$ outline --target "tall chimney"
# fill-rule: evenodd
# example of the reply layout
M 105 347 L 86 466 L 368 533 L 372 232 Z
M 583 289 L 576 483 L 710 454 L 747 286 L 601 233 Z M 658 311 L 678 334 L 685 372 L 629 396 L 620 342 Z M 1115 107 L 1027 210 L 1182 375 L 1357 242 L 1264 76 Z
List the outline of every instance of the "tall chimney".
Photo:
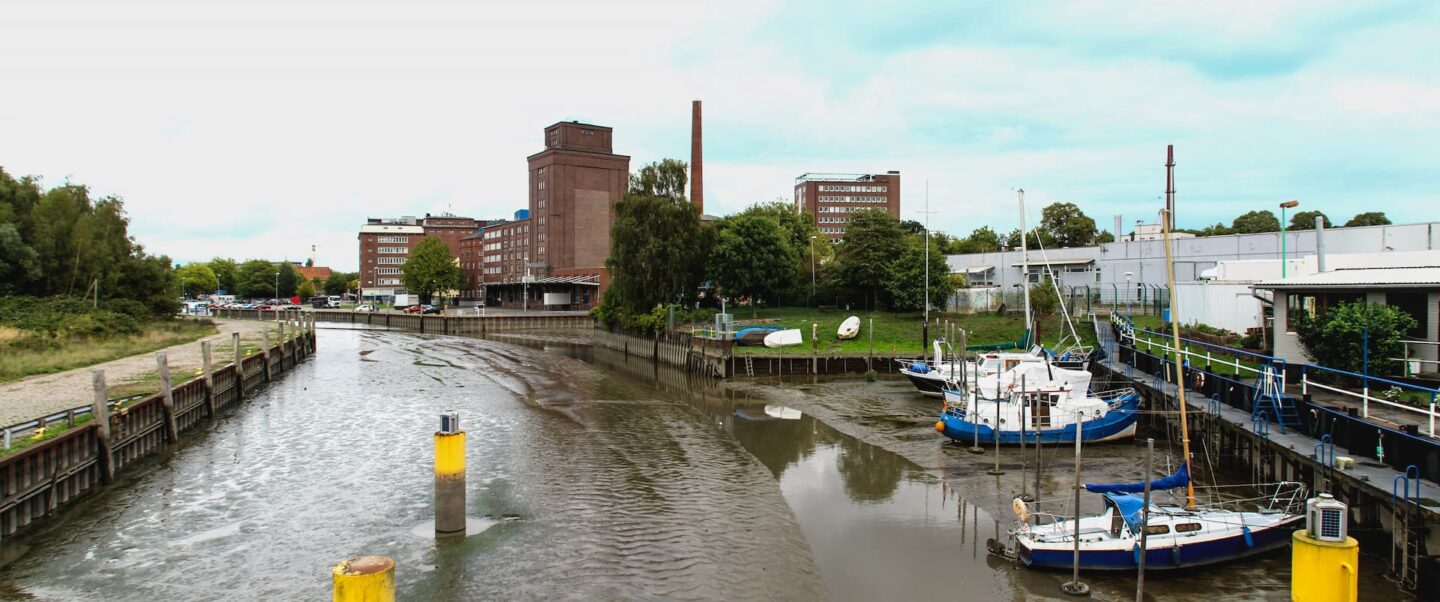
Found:
M 703 147 L 702 124 L 702 109 L 700 100 L 692 100 L 692 135 L 691 158 L 691 199 L 702 215 L 704 211 L 703 194 Z
M 1121 241 L 1123 235 L 1122 232 L 1122 214 L 1115 214 L 1114 219 L 1114 224 L 1112 232 L 1114 240 L 1117 242 Z
M 1322 273 L 1326 271 L 1324 236 L 1325 226 L 1325 219 L 1323 215 L 1317 215 L 1315 222 L 1316 245 L 1317 265 L 1317 270 Z
M 1165 230 L 1173 233 L 1175 224 L 1174 215 L 1174 195 L 1175 191 L 1174 187 L 1173 170 L 1175 165 L 1173 155 L 1173 145 L 1167 145 L 1167 176 L 1165 206 L 1166 211 L 1163 225 Z

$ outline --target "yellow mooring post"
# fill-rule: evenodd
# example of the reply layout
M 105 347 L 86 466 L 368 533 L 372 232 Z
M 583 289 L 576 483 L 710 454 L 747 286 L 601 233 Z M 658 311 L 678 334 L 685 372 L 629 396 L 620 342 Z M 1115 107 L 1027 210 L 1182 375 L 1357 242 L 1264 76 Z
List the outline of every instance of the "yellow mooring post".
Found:
M 434 462 L 435 482 L 435 534 L 437 538 L 458 536 L 463 538 L 466 534 L 465 473 L 465 432 L 459 429 L 458 412 L 441 413 L 441 428 L 435 435 L 435 458 Z
M 338 563 L 332 570 L 332 602 L 391 602 L 395 601 L 394 572 L 394 560 L 384 556 L 363 556 Z
M 1347 534 L 1346 505 L 1323 493 L 1307 502 L 1306 528 L 1292 533 L 1292 600 L 1299 602 L 1354 602 L 1358 600 L 1358 565 L 1359 553 L 1358 542 Z

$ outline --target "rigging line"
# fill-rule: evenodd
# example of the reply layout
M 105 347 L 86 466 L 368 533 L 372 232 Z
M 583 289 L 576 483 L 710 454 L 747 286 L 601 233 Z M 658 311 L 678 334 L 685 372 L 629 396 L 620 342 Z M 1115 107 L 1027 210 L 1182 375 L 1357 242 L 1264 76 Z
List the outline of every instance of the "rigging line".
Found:
M 1075 347 L 1083 349 L 1082 342 L 1070 318 L 1069 312 L 1065 304 L 1064 297 L 1059 288 L 1058 280 L 1053 269 L 1048 260 L 1048 256 L 1039 233 L 1038 227 L 1031 227 L 1035 232 L 1034 238 L 1040 251 L 1042 260 L 1045 264 L 1045 269 L 1050 275 L 1052 288 L 1056 293 L 1061 312 L 1066 325 L 1070 330 L 1069 334 L 1062 333 L 1062 337 L 1055 347 L 1059 348 L 1064 342 L 1066 336 L 1073 337 Z

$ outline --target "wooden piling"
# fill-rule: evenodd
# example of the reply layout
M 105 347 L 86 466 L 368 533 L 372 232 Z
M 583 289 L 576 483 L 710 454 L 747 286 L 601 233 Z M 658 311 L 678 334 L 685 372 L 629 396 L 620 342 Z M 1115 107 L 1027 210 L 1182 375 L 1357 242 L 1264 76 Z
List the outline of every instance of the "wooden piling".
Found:
M 233 364 L 232 368 L 234 373 L 233 388 L 235 392 L 234 401 L 239 401 L 243 398 L 244 392 L 244 384 L 245 376 L 243 368 L 243 354 L 240 333 L 232 333 L 233 353 Z
M 114 480 L 114 470 L 113 453 L 111 445 L 111 425 L 109 413 L 107 389 L 104 369 L 92 369 L 92 381 L 94 392 L 92 411 L 96 425 L 97 452 L 102 483 L 108 484 Z
M 202 371 L 204 379 L 204 398 L 206 406 L 207 415 L 213 417 L 216 412 L 215 386 L 214 379 L 212 359 L 212 350 L 210 341 L 206 340 L 201 342 L 202 358 Z
M 160 391 L 164 418 L 165 438 L 168 443 L 174 443 L 178 441 L 178 430 L 176 421 L 173 392 L 168 364 L 168 357 L 166 351 L 156 351 L 156 358 L 161 387 Z
M 270 382 L 272 378 L 271 369 L 271 348 L 268 326 L 262 330 L 263 353 L 264 367 L 263 373 L 265 381 Z

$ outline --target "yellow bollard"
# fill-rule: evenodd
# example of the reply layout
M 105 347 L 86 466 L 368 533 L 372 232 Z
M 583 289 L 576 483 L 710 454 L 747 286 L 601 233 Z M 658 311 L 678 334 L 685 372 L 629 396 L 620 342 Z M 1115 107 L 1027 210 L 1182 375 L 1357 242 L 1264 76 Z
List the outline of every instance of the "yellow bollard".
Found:
M 458 415 L 450 413 L 442 416 L 442 430 L 434 434 L 435 456 L 434 462 L 435 492 L 435 532 L 437 537 L 462 536 L 466 535 L 465 470 L 465 432 L 458 429 Z
M 1292 534 L 1292 600 L 1299 602 L 1355 602 L 1358 598 L 1358 542 L 1350 536 L 1343 542 L 1320 541 L 1311 537 L 1308 531 L 1301 529 Z
M 394 574 L 394 560 L 384 556 L 364 556 L 340 562 L 332 570 L 333 602 L 395 602 Z

